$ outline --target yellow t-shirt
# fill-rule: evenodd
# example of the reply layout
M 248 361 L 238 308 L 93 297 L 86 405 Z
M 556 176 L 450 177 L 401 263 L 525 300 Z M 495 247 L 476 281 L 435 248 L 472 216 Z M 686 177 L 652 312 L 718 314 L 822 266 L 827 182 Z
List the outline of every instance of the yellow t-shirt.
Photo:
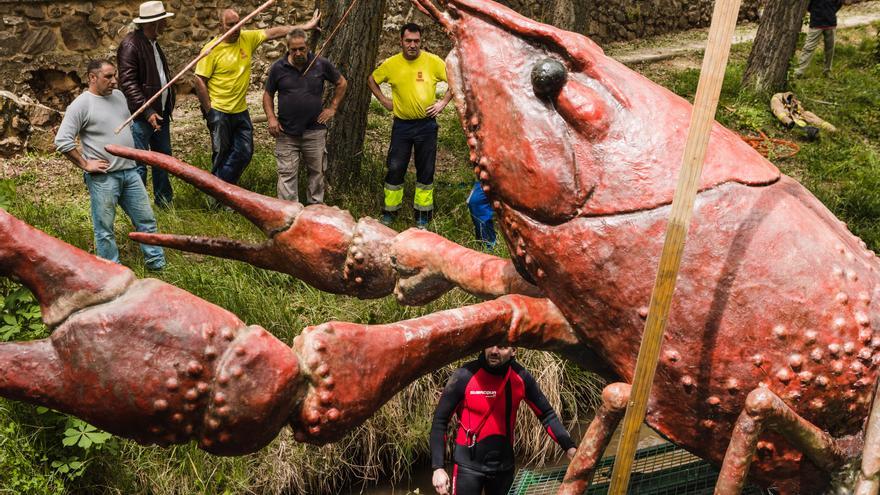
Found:
M 250 82 L 252 56 L 257 47 L 267 39 L 265 30 L 242 30 L 235 43 L 222 42 L 208 55 L 197 63 L 195 74 L 208 79 L 207 85 L 212 107 L 226 113 L 238 113 L 247 109 L 246 96 L 248 86 Z M 215 38 L 206 44 L 203 50 L 217 39 Z
M 393 112 L 396 118 L 409 120 L 426 118 L 426 108 L 436 102 L 436 86 L 439 81 L 447 81 L 445 62 L 439 57 L 423 50 L 415 60 L 409 61 L 400 53 L 385 60 L 371 75 L 378 85 L 388 81 L 392 87 Z

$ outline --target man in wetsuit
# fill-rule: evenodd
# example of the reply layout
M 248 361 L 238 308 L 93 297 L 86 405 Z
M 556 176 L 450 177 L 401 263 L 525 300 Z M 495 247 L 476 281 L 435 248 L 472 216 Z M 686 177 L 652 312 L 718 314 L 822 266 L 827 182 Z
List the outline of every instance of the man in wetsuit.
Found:
M 513 432 L 518 407 L 521 401 L 525 400 L 551 437 L 563 448 L 571 460 L 577 448 L 530 373 L 514 360 L 515 348 L 494 346 L 484 350 L 477 359 L 456 370 L 450 378 L 442 394 L 434 416 L 430 438 L 434 487 L 439 495 L 501 495 L 507 493 L 514 479 L 515 463 L 513 448 L 514 437 Z M 450 479 L 444 468 L 445 433 L 452 413 L 458 414 L 459 421 L 453 457 L 454 465 L 450 491 Z

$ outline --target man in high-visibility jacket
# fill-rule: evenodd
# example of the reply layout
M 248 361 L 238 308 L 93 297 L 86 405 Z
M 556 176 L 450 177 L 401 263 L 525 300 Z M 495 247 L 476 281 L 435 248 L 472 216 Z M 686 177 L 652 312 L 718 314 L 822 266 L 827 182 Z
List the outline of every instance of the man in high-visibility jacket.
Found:
M 421 27 L 410 22 L 401 28 L 401 52 L 384 61 L 367 79 L 370 89 L 382 105 L 394 114 L 391 141 L 387 158 L 387 171 L 384 188 L 384 203 L 381 221 L 387 225 L 391 223 L 402 206 L 404 177 L 411 157 L 415 152 L 416 186 L 414 201 L 416 224 L 419 228 L 426 228 L 433 215 L 433 181 L 436 157 L 438 125 L 435 119 L 451 100 L 452 92 L 448 90 L 441 101 L 436 99 L 436 86 L 439 81 L 447 81 L 445 62 L 437 56 L 421 49 Z M 386 82 L 391 83 L 392 99 L 385 96 L 378 85 Z

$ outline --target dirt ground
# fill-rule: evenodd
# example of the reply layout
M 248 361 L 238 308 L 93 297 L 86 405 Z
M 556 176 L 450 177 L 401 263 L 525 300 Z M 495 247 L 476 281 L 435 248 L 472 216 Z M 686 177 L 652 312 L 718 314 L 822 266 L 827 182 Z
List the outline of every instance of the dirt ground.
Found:
M 606 54 L 627 65 L 640 64 L 678 58 L 678 68 L 699 68 L 701 61 L 701 54 L 705 46 L 708 29 L 704 28 L 640 39 L 632 42 L 615 42 L 604 47 Z M 880 0 L 844 6 L 838 13 L 838 29 L 865 25 L 880 21 Z M 734 45 L 754 41 L 757 28 L 757 23 L 744 23 L 737 27 L 734 34 Z

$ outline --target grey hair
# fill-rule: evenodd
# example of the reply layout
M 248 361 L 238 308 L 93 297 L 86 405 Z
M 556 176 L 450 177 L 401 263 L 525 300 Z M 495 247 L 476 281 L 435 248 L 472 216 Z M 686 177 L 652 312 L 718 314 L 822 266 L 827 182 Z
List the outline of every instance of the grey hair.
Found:
M 292 40 L 297 38 L 302 39 L 308 41 L 308 36 L 304 29 L 296 28 L 289 31 L 286 37 L 288 42 Z

